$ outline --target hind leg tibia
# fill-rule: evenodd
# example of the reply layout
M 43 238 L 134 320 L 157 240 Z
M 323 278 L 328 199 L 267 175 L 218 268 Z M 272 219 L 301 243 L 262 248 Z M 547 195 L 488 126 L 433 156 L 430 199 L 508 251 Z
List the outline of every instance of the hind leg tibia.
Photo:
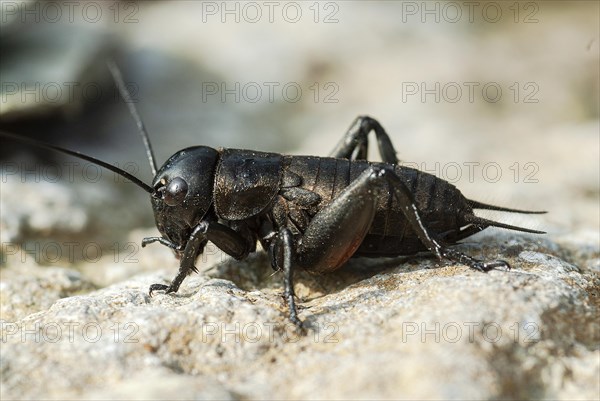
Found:
M 423 244 L 440 259 L 445 258 L 468 266 L 479 271 L 486 272 L 497 267 L 510 268 L 507 262 L 503 261 L 495 261 L 485 262 L 450 248 L 438 241 L 424 224 L 414 200 L 414 197 L 406 185 L 393 171 L 385 169 L 381 169 L 380 176 L 388 182 L 393 194 L 402 207 L 403 214 Z

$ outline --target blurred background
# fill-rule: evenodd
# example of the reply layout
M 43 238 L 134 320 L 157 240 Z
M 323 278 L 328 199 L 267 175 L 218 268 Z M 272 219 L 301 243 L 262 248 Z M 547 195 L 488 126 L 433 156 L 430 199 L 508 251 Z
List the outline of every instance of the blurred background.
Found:
M 578 230 L 594 245 L 599 239 L 599 3 L 587 1 L 464 2 L 428 1 L 219 2 L 207 1 L 122 2 L 87 1 L 67 2 L 1 1 L 1 79 L 0 128 L 83 152 L 127 169 L 148 183 L 152 178 L 140 137 L 124 103 L 119 98 L 105 63 L 113 58 L 120 67 L 154 146 L 159 165 L 177 150 L 194 145 L 256 149 L 295 154 L 328 155 L 357 115 L 367 114 L 379 120 L 391 136 L 402 161 L 454 183 L 468 197 L 502 206 L 551 211 L 543 217 L 501 216 L 502 221 L 547 230 L 558 239 Z M 147 193 L 81 161 L 11 143 L 2 137 L 1 227 L 3 243 L 77 236 L 107 243 L 126 237 L 133 228 L 154 226 Z

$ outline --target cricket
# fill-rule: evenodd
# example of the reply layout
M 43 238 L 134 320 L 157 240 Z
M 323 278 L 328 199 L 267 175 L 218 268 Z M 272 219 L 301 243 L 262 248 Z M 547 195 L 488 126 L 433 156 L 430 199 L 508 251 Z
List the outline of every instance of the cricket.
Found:
M 515 213 L 538 214 L 546 212 L 514 209 L 491 205 L 468 199 L 452 184 L 431 174 L 399 165 L 396 151 L 387 133 L 378 121 L 368 116 L 357 117 L 329 157 L 285 155 L 253 150 L 215 148 L 196 146 L 177 151 L 158 169 L 147 131 L 132 101 L 119 70 L 112 61 L 108 65 L 119 91 L 139 129 L 154 178 L 149 185 L 124 170 L 85 154 L 7 132 L 0 132 L 1 137 L 60 152 L 94 163 L 127 178 L 149 194 L 156 225 L 161 236 L 143 238 L 142 246 L 159 243 L 173 250 L 179 262 L 179 270 L 170 284 L 158 283 L 150 285 L 149 292 L 176 293 L 187 275 L 199 271 L 194 264 L 209 241 L 232 258 L 241 260 L 257 250 L 258 242 L 268 254 L 273 269 L 283 273 L 284 297 L 289 309 L 289 320 L 302 329 L 295 302 L 293 272 L 299 268 L 315 274 L 335 272 L 353 257 L 397 257 L 429 251 L 440 259 L 448 259 L 482 272 L 498 268 L 511 269 L 504 260 L 480 260 L 451 248 L 458 242 L 489 227 L 496 227 L 528 233 L 545 234 L 541 231 L 510 225 L 476 216 L 473 209 L 484 209 Z M 367 161 L 370 132 L 374 134 L 382 162 Z

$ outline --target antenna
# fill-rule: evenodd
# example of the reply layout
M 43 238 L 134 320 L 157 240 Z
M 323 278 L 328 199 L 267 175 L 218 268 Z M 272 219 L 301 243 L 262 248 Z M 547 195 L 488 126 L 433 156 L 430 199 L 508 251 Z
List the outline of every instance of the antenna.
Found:
M 50 149 L 59 152 L 79 158 L 96 164 L 122 176 L 123 177 L 130 180 L 150 194 L 154 194 L 156 192 L 153 188 L 131 174 L 108 163 L 84 154 L 40 141 L 27 138 L 19 135 L 6 132 L 0 130 L 0 136 L 6 137 L 20 142 L 38 147 Z
M 129 92 L 125 84 L 121 73 L 117 65 L 113 60 L 107 61 L 107 65 L 112 75 L 116 85 L 124 102 L 127 104 L 131 115 L 135 121 L 144 144 L 146 151 L 147 157 L 149 161 L 153 176 L 156 176 L 157 172 L 157 168 L 153 151 L 148 135 L 147 131 L 139 115 Z

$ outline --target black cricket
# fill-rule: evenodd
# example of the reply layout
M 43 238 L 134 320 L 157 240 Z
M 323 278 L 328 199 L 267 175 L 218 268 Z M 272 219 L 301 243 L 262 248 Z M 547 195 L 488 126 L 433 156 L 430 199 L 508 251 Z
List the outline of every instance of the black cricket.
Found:
M 250 150 L 228 149 L 195 146 L 178 151 L 157 171 L 153 153 L 146 130 L 137 113 L 119 71 L 113 63 L 108 64 L 121 94 L 137 123 L 144 142 L 154 177 L 150 186 L 132 175 L 107 163 L 77 152 L 3 132 L 0 135 L 36 146 L 44 147 L 90 161 L 126 177 L 149 193 L 157 228 L 162 236 L 143 239 L 142 246 L 158 242 L 172 249 L 180 262 L 179 271 L 170 284 L 152 284 L 149 289 L 150 296 L 154 291 L 177 292 L 184 279 L 193 272 L 198 272 L 195 262 L 209 241 L 235 259 L 242 260 L 255 251 L 257 242 L 268 252 L 273 269 L 284 272 L 284 297 L 289 307 L 289 318 L 296 326 L 301 327 L 294 298 L 293 273 L 298 267 L 314 273 L 327 273 L 340 269 L 351 257 L 389 257 L 414 254 L 423 251 L 432 251 L 439 259 L 446 258 L 482 272 L 501 267 L 509 270 L 509 264 L 503 260 L 481 261 L 448 247 L 490 226 L 537 234 L 544 232 L 509 225 L 477 217 L 473 212 L 474 208 L 519 213 L 546 213 L 512 209 L 490 205 L 466 199 L 456 187 L 433 175 L 399 165 L 394 146 L 382 126 L 373 118 L 362 116 L 357 118 L 329 157 L 291 156 Z M 369 144 L 368 135 L 373 130 L 383 163 L 366 161 Z

